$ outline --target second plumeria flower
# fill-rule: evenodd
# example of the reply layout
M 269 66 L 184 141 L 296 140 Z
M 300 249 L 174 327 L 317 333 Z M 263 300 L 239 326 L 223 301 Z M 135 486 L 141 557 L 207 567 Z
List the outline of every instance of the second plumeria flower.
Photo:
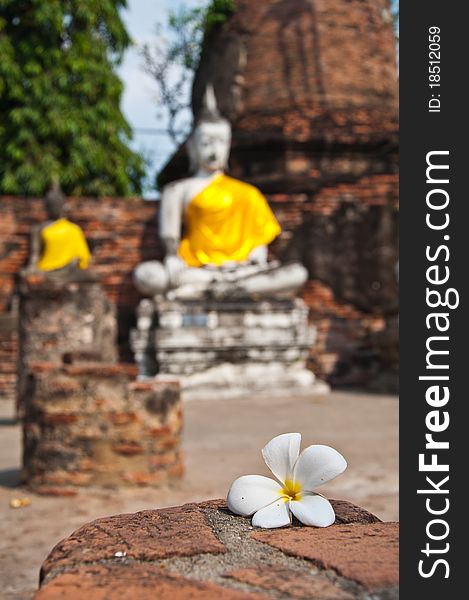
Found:
M 242 476 L 234 481 L 228 493 L 227 500 L 228 508 L 237 515 L 248 516 L 253 515 L 252 524 L 257 527 L 270 528 L 282 527 L 291 524 L 292 513 L 303 525 L 326 527 L 335 522 L 335 514 L 331 504 L 327 499 L 312 490 L 340 475 L 348 467 L 344 457 L 337 451 L 329 446 L 319 445 L 309 446 L 300 453 L 301 437 L 300 433 L 287 433 L 275 437 L 263 448 L 262 453 L 266 464 L 280 483 L 267 477 L 256 475 Z

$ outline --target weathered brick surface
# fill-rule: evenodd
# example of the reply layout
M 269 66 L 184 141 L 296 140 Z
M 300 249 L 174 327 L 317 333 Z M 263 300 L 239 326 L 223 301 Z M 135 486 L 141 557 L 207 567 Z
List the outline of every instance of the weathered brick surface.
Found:
M 60 575 L 35 595 L 34 600 L 57 600 L 61 599 L 74 600 L 146 600 L 267 600 L 267 597 L 252 593 L 246 593 L 221 587 L 215 584 L 191 580 L 166 572 L 160 568 L 149 565 L 113 565 L 82 567 L 73 572 Z
M 226 576 L 236 580 L 240 582 L 245 583 L 268 590 L 275 590 L 284 594 L 288 598 L 295 599 L 308 600 L 312 598 L 321 598 L 321 600 L 352 600 L 353 596 L 334 584 L 325 577 L 313 576 L 293 569 L 268 566 L 263 566 L 259 568 L 241 569 L 229 572 Z
M 357 523 L 364 524 L 379 523 L 380 519 L 368 511 L 350 502 L 339 500 L 331 500 L 335 512 L 336 518 L 335 523 L 336 525 L 343 524 Z
M 354 580 L 371 589 L 380 588 L 398 583 L 398 531 L 399 527 L 397 523 L 375 523 L 373 524 L 360 524 L 338 525 L 330 528 L 309 530 L 302 528 L 295 528 L 288 531 L 272 531 L 256 533 L 252 536 L 257 540 L 272 545 L 289 554 L 307 559 L 324 569 L 333 569 L 343 576 Z
M 353 124 L 357 133 L 372 133 L 365 127 L 373 115 L 372 108 L 379 114 L 397 106 L 397 77 L 394 34 L 388 0 L 260 0 L 254 4 L 248 0 L 236 0 L 236 12 L 222 30 L 214 30 L 207 41 L 195 85 L 194 96 L 195 111 L 199 109 L 205 81 L 210 75 L 214 84 L 222 111 L 232 120 L 257 116 L 262 118 L 278 131 L 287 131 L 291 137 L 311 136 L 311 120 L 316 116 L 315 129 L 322 128 L 335 134 L 333 127 L 345 133 L 347 124 Z M 303 117 L 303 128 L 296 122 L 282 118 L 285 112 L 297 107 L 297 114 Z M 353 113 L 338 119 L 336 110 L 341 107 L 355 109 Z M 392 129 L 392 124 L 384 119 L 379 119 L 380 130 Z M 256 131 L 266 131 L 265 122 L 255 125 Z
M 24 417 L 23 456 L 24 478 L 28 485 L 40 494 L 67 495 L 74 493 L 79 487 L 93 485 L 109 487 L 127 485 L 158 485 L 170 479 L 181 477 L 184 471 L 181 444 L 182 420 L 183 416 L 178 382 L 153 381 L 134 383 L 137 372 L 136 365 L 98 363 L 94 364 L 70 364 L 59 366 L 53 363 L 33 363 L 29 365 L 29 375 L 23 394 Z
M 34 600 L 50 600 L 58 598 L 128 598 L 132 600 L 190 598 L 230 600 L 281 598 L 308 600 L 365 600 L 371 591 L 376 600 L 398 600 L 397 579 L 394 568 L 398 532 L 395 524 L 381 523 L 370 513 L 346 502 L 332 500 L 339 523 L 350 522 L 346 525 L 336 524 L 326 529 L 298 526 L 272 531 L 260 530 L 254 533 L 249 519 L 235 516 L 228 511 L 224 500 L 212 500 L 201 503 L 99 519 L 81 528 L 57 545 L 47 558 L 41 570 L 41 587 Z
M 18 318 L 17 309 L 0 314 L 0 398 L 13 399 L 16 394 L 17 372 L 18 332 Z
M 99 519 L 83 527 L 61 542 L 54 548 L 44 563 L 41 572 L 41 578 L 47 577 L 52 570 L 69 568 L 98 561 L 115 558 L 116 553 L 125 553 L 125 558 L 149 561 L 177 556 L 189 556 L 201 553 L 216 553 L 225 552 L 225 547 L 214 535 L 202 511 L 197 505 L 189 504 L 180 507 L 115 516 Z
M 18 371 L 18 415 L 22 416 L 24 411 L 23 398 L 28 392 L 28 376 L 31 370 L 31 364 L 37 361 L 53 363 L 60 366 L 64 361 L 69 363 L 78 360 L 114 363 L 117 358 L 117 329 L 115 307 L 105 296 L 101 285 L 95 281 L 71 281 L 67 283 L 55 281 L 41 274 L 20 277 L 19 330 Z M 79 383 L 70 379 L 63 381 L 51 382 L 51 393 L 63 393 L 75 391 Z M 68 372 L 74 368 L 70 363 Z

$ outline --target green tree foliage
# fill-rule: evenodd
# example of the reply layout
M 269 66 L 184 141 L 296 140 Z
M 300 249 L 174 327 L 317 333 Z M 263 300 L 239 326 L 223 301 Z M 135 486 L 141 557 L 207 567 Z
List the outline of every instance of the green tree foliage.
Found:
M 53 180 L 59 180 L 64 192 L 73 195 L 131 195 L 140 191 L 143 169 L 143 159 L 128 148 L 131 131 L 119 108 L 123 85 L 114 71 L 131 42 L 119 15 L 119 9 L 125 7 L 127 0 L 0 0 L 0 193 L 24 195 L 42 195 Z

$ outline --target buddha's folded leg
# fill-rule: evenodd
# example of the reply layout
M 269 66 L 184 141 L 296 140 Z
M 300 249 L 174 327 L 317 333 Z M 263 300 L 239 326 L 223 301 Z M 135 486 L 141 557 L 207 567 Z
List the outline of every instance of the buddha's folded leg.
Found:
M 179 277 L 179 285 L 202 284 L 209 284 L 214 281 L 219 280 L 222 276 L 222 272 L 218 269 L 211 269 L 202 267 L 198 268 L 189 267 L 180 272 Z
M 305 267 L 299 263 L 292 264 L 278 267 L 265 272 L 250 276 L 243 279 L 238 282 L 239 286 L 245 291 L 250 294 L 272 294 L 286 292 L 294 292 L 300 288 L 308 279 L 308 273 Z
M 179 273 L 178 282 L 177 286 L 168 291 L 167 297 L 172 300 L 180 300 L 195 299 L 203 297 L 220 279 L 222 275 L 221 271 L 216 269 L 198 268 L 187 268 Z

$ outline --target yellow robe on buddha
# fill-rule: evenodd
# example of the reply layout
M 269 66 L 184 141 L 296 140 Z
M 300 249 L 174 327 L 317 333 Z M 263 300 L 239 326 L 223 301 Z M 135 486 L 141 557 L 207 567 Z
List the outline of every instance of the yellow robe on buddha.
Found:
M 228 261 L 245 261 L 253 249 L 259 246 L 266 245 L 275 239 L 282 230 L 265 198 L 258 189 L 251 185 L 223 174 L 214 178 L 211 183 L 192 199 L 186 209 L 186 231 L 179 247 L 179 254 L 188 266 L 197 267 L 209 264 L 219 266 Z
M 80 269 L 87 269 L 91 255 L 84 235 L 80 227 L 64 218 L 60 218 L 41 230 L 42 254 L 37 266 L 39 270 L 47 271 L 59 269 L 64 267 L 73 261 L 78 259 Z

